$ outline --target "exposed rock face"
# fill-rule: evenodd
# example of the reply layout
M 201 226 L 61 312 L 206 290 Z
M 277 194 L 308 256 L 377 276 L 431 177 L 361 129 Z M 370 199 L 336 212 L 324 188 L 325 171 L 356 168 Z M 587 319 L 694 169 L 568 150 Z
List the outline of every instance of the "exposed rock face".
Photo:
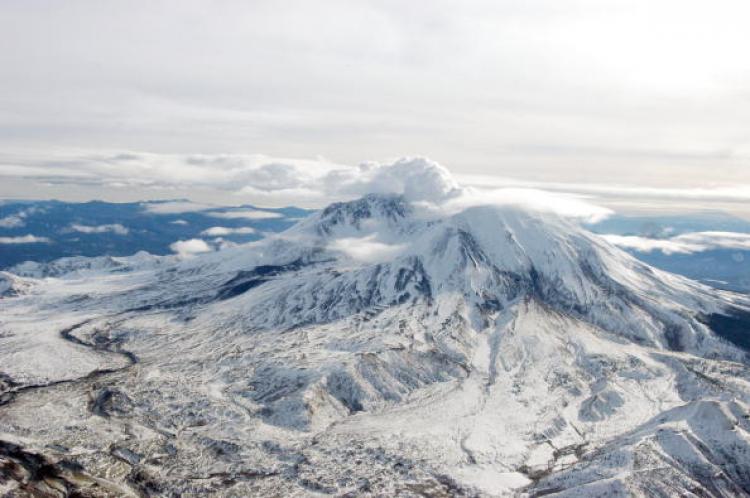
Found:
M 155 495 L 300 495 L 323 494 L 433 496 L 664 494 L 692 493 L 716 496 L 750 493 L 750 447 L 747 300 L 650 268 L 568 221 L 509 208 L 476 207 L 451 215 L 425 217 L 400 196 L 369 196 L 354 202 L 334 204 L 276 238 L 183 261 L 163 261 L 97 269 L 73 277 L 33 281 L 35 293 L 0 302 L 0 385 L 6 394 L 0 410 L 2 436 L 18 448 L 0 460 L 1 486 L 20 491 L 35 478 L 15 471 L 20 454 L 34 454 L 47 461 L 64 487 L 69 476 L 55 462 L 79 465 L 81 493 Z

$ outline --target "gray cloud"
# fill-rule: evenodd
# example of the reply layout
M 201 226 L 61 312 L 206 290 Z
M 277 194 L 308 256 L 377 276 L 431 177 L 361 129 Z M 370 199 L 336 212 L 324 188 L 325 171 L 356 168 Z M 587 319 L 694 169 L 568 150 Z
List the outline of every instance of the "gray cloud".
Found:
M 89 149 L 145 150 L 189 156 L 201 164 L 186 164 L 171 176 L 187 175 L 224 153 L 262 152 L 272 157 L 329 157 L 334 163 L 355 164 L 362 160 L 426 154 L 464 173 L 506 176 L 541 182 L 587 182 L 689 188 L 711 183 L 720 188 L 747 181 L 750 64 L 741 49 L 750 44 L 746 22 L 750 8 L 743 0 L 718 0 L 714 3 L 646 0 L 415 1 L 331 0 L 320 2 L 259 0 L 128 2 L 10 0 L 3 3 L 0 38 L 0 64 L 6 70 L 0 82 L 0 146 L 20 158 L 29 151 L 51 158 L 63 150 Z M 61 161 L 46 163 L 46 191 L 84 197 L 97 189 L 97 180 L 80 173 L 94 157 L 80 163 Z M 300 188 L 282 162 L 237 178 L 266 190 Z M 116 153 L 110 158 L 113 169 L 139 170 L 143 155 Z M 16 181 L 0 194 L 34 193 L 36 183 Z M 168 189 L 162 177 L 132 184 L 143 190 Z M 222 178 L 198 182 L 208 189 L 222 188 Z M 232 155 L 219 158 L 222 169 L 232 163 Z

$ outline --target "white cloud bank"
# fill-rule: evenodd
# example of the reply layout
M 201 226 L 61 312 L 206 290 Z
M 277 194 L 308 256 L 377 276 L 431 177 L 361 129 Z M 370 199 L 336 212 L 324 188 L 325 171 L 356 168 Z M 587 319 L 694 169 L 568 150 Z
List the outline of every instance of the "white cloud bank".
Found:
M 73 224 L 69 227 L 74 231 L 87 234 L 113 233 L 119 235 L 126 235 L 130 232 L 128 228 L 120 224 L 110 224 L 91 226 L 77 224 Z
M 568 183 L 523 181 L 515 179 L 484 175 L 465 175 L 457 175 L 462 184 L 482 188 L 537 188 L 549 191 L 574 193 L 605 198 L 613 196 L 617 197 L 655 202 L 667 200 L 672 201 L 734 202 L 741 203 L 750 202 L 750 183 L 742 183 L 730 186 L 700 187 L 655 187 L 624 185 L 608 185 L 593 183 Z
M 611 212 L 594 204 L 584 196 L 545 192 L 538 188 L 462 186 L 448 169 L 434 161 L 419 157 L 406 157 L 387 162 L 366 162 L 356 166 L 339 165 L 323 159 L 312 160 L 278 159 L 255 155 L 176 155 L 129 153 L 68 158 L 55 168 L 46 168 L 38 164 L 33 171 L 39 180 L 66 184 L 75 182 L 143 191 L 148 187 L 176 189 L 192 189 L 209 188 L 250 198 L 259 204 L 323 207 L 331 202 L 356 198 L 369 193 L 404 195 L 410 201 L 453 210 L 480 204 L 521 205 L 534 209 L 585 219 L 600 219 Z M 218 211 L 216 205 L 179 200 L 166 202 L 145 202 L 142 207 L 153 214 L 172 214 L 199 211 L 214 217 L 228 219 L 268 219 L 282 217 L 278 213 L 249 209 Z M 0 163 L 0 176 L 5 168 Z
M 181 257 L 190 257 L 199 254 L 213 251 L 213 248 L 207 244 L 203 239 L 190 239 L 188 240 L 182 240 L 175 242 L 170 245 L 170 249 Z
M 207 229 L 201 232 L 201 235 L 209 236 L 214 237 L 220 237 L 230 235 L 243 235 L 252 234 L 256 233 L 256 230 L 250 227 L 243 227 L 235 228 L 216 226 Z
M 281 214 L 267 211 L 257 210 L 236 210 L 234 211 L 214 211 L 206 213 L 207 215 L 218 218 L 229 219 L 249 219 L 253 220 L 274 219 L 283 217 Z
M 589 222 L 595 222 L 600 221 L 612 214 L 612 210 L 593 203 L 585 196 L 570 194 L 550 192 L 538 189 L 520 188 L 482 189 L 469 187 L 460 189 L 457 195 L 443 203 L 440 209 L 449 212 L 457 212 L 472 206 L 488 205 L 507 206 L 518 206 L 535 211 L 554 214 L 564 217 L 578 219 Z
M 50 158 L 0 157 L 0 176 L 32 178 L 41 183 L 53 185 L 74 185 L 145 191 L 149 189 L 184 190 L 209 189 L 249 196 L 261 203 L 323 206 L 333 201 L 357 197 L 369 193 L 402 193 L 412 200 L 435 200 L 447 197 L 459 186 L 448 170 L 435 162 L 422 158 L 402 158 L 388 163 L 366 162 L 356 166 L 341 165 L 322 159 L 299 159 L 277 158 L 259 155 L 190 155 L 120 152 L 108 154 L 65 154 Z M 147 211 L 158 214 L 170 214 L 209 210 L 218 206 L 187 201 L 149 202 L 142 204 Z
M 361 238 L 348 237 L 336 239 L 327 247 L 332 250 L 339 251 L 356 260 L 368 263 L 374 263 L 391 259 L 405 250 L 408 244 L 389 244 L 378 240 L 377 234 L 372 234 Z
M 722 232 L 694 232 L 680 235 L 667 239 L 655 239 L 637 236 L 603 235 L 604 239 L 616 246 L 641 252 L 651 252 L 657 250 L 667 254 L 689 254 L 717 249 L 750 250 L 750 233 Z
M 202 200 L 210 197 L 211 202 L 172 201 L 143 203 L 144 210 L 156 214 L 199 212 L 221 218 L 261 219 L 281 216 L 276 213 L 255 210 L 219 211 L 216 202 L 226 205 L 247 202 L 267 206 L 293 205 L 319 208 L 332 202 L 351 199 L 370 193 L 396 193 L 416 202 L 451 203 L 455 206 L 479 202 L 522 204 L 531 208 L 557 212 L 565 216 L 601 218 L 611 211 L 601 206 L 657 209 L 661 205 L 677 207 L 681 210 L 694 210 L 731 203 L 736 212 L 750 214 L 750 185 L 718 186 L 714 188 L 664 188 L 586 184 L 568 184 L 520 181 L 488 175 L 454 175 L 442 165 L 425 158 L 407 157 L 385 162 L 365 162 L 356 166 L 340 164 L 324 159 L 291 159 L 249 154 L 164 154 L 133 152 L 71 153 L 36 159 L 30 156 L 0 157 L 0 177 L 20 177 L 60 188 L 72 185 L 103 191 L 116 191 L 128 195 L 170 195 L 200 195 Z
M 29 234 L 28 235 L 11 237 L 0 237 L 0 244 L 20 244 L 43 243 L 49 243 L 52 241 L 45 237 L 40 237 Z

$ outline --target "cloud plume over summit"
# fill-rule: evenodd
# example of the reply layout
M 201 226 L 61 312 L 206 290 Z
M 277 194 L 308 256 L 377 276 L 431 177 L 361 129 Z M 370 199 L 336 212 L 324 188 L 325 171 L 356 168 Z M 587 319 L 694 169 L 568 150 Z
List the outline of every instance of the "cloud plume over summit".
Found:
M 424 158 L 403 158 L 384 163 L 365 162 L 357 166 L 340 165 L 323 159 L 298 159 L 276 158 L 260 155 L 195 155 L 140 153 L 129 152 L 108 154 L 81 154 L 65 155 L 51 159 L 37 159 L 25 157 L 0 157 L 0 176 L 18 176 L 35 180 L 43 184 L 91 186 L 112 188 L 179 189 L 205 188 L 242 194 L 272 202 L 277 198 L 289 198 L 305 204 L 324 204 L 332 200 L 358 196 L 368 193 L 389 193 L 402 194 L 411 200 L 436 200 L 448 198 L 458 191 L 459 185 L 447 169 L 435 162 Z
M 698 188 L 657 187 L 526 181 L 489 175 L 454 174 L 443 165 L 424 157 L 407 157 L 380 162 L 369 161 L 354 165 L 341 164 L 322 158 L 303 159 L 281 158 L 255 154 L 163 154 L 130 151 L 105 153 L 81 152 L 60 153 L 54 157 L 0 153 L 0 176 L 9 186 L 14 181 L 34 182 L 45 197 L 65 197 L 71 191 L 86 192 L 80 200 L 103 196 L 122 200 L 169 199 L 188 197 L 199 203 L 174 202 L 149 205 L 148 210 L 176 212 L 183 208 L 188 211 L 219 205 L 249 203 L 262 206 L 296 205 L 302 207 L 322 207 L 331 202 L 356 198 L 368 193 L 401 194 L 411 201 L 456 206 L 478 203 L 520 203 L 532 208 L 558 212 L 566 216 L 600 218 L 614 209 L 668 208 L 675 210 L 723 209 L 744 216 L 750 216 L 750 185 L 712 186 Z
M 314 207 L 320 207 L 334 201 L 353 199 L 370 193 L 403 195 L 409 201 L 450 210 L 458 209 L 478 204 L 522 204 L 529 208 L 555 212 L 567 216 L 587 218 L 605 216 L 610 211 L 594 205 L 581 196 L 546 192 L 541 189 L 468 187 L 461 184 L 447 168 L 432 160 L 421 157 L 406 157 L 384 162 L 367 161 L 355 166 L 338 164 L 322 159 L 298 159 L 274 158 L 258 155 L 189 155 L 142 153 L 125 153 L 89 155 L 61 158 L 54 167 L 35 161 L 0 164 L 0 176 L 6 171 L 21 172 L 41 183 L 86 185 L 124 190 L 130 187 L 163 191 L 194 191 L 202 188 L 224 193 L 221 198 L 225 203 L 227 191 L 237 200 L 248 199 L 257 204 L 274 205 L 290 204 Z M 149 204 L 148 209 L 159 212 L 186 209 L 181 202 Z M 242 213 L 237 212 L 223 217 L 241 217 Z

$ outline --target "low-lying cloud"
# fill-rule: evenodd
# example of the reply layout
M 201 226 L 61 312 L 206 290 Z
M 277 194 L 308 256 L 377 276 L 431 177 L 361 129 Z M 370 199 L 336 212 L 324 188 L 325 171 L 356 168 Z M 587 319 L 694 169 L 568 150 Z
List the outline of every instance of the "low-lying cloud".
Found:
M 377 234 L 372 234 L 367 236 L 358 238 L 352 237 L 339 238 L 334 240 L 329 244 L 328 248 L 332 250 L 341 252 L 355 260 L 367 263 L 376 263 L 382 261 L 386 261 L 391 259 L 404 251 L 407 245 L 403 244 L 391 244 L 378 240 Z
M 0 244 L 22 244 L 45 243 L 49 243 L 52 241 L 48 238 L 44 237 L 40 237 L 33 235 L 29 234 L 24 236 L 4 237 L 0 237 Z
M 91 226 L 77 224 L 73 224 L 69 227 L 74 231 L 86 234 L 92 234 L 113 233 L 119 235 L 126 235 L 130 232 L 128 228 L 120 224 L 110 224 Z
M 665 254 L 689 254 L 711 250 L 720 249 L 750 250 L 750 233 L 724 232 L 694 232 L 679 235 L 668 239 L 656 239 L 637 236 L 603 235 L 603 238 L 614 245 L 624 248 L 642 252 L 660 251 Z
M 188 240 L 182 240 L 175 242 L 170 245 L 170 249 L 181 257 L 190 257 L 199 254 L 213 251 L 212 247 L 202 239 L 190 239 Z
M 215 226 L 216 227 L 211 227 L 201 232 L 201 235 L 209 236 L 214 237 L 220 237 L 230 235 L 245 235 L 252 234 L 256 233 L 256 230 L 250 227 L 243 227 L 233 228 L 229 227 Z
M 549 192 L 543 190 L 526 188 L 480 189 L 468 187 L 460 190 L 458 195 L 444 203 L 441 207 L 442 211 L 455 212 L 474 206 L 486 205 L 507 206 L 518 206 L 532 210 L 590 222 L 600 221 L 612 214 L 612 210 L 598 205 L 592 202 L 585 196 L 570 194 Z

